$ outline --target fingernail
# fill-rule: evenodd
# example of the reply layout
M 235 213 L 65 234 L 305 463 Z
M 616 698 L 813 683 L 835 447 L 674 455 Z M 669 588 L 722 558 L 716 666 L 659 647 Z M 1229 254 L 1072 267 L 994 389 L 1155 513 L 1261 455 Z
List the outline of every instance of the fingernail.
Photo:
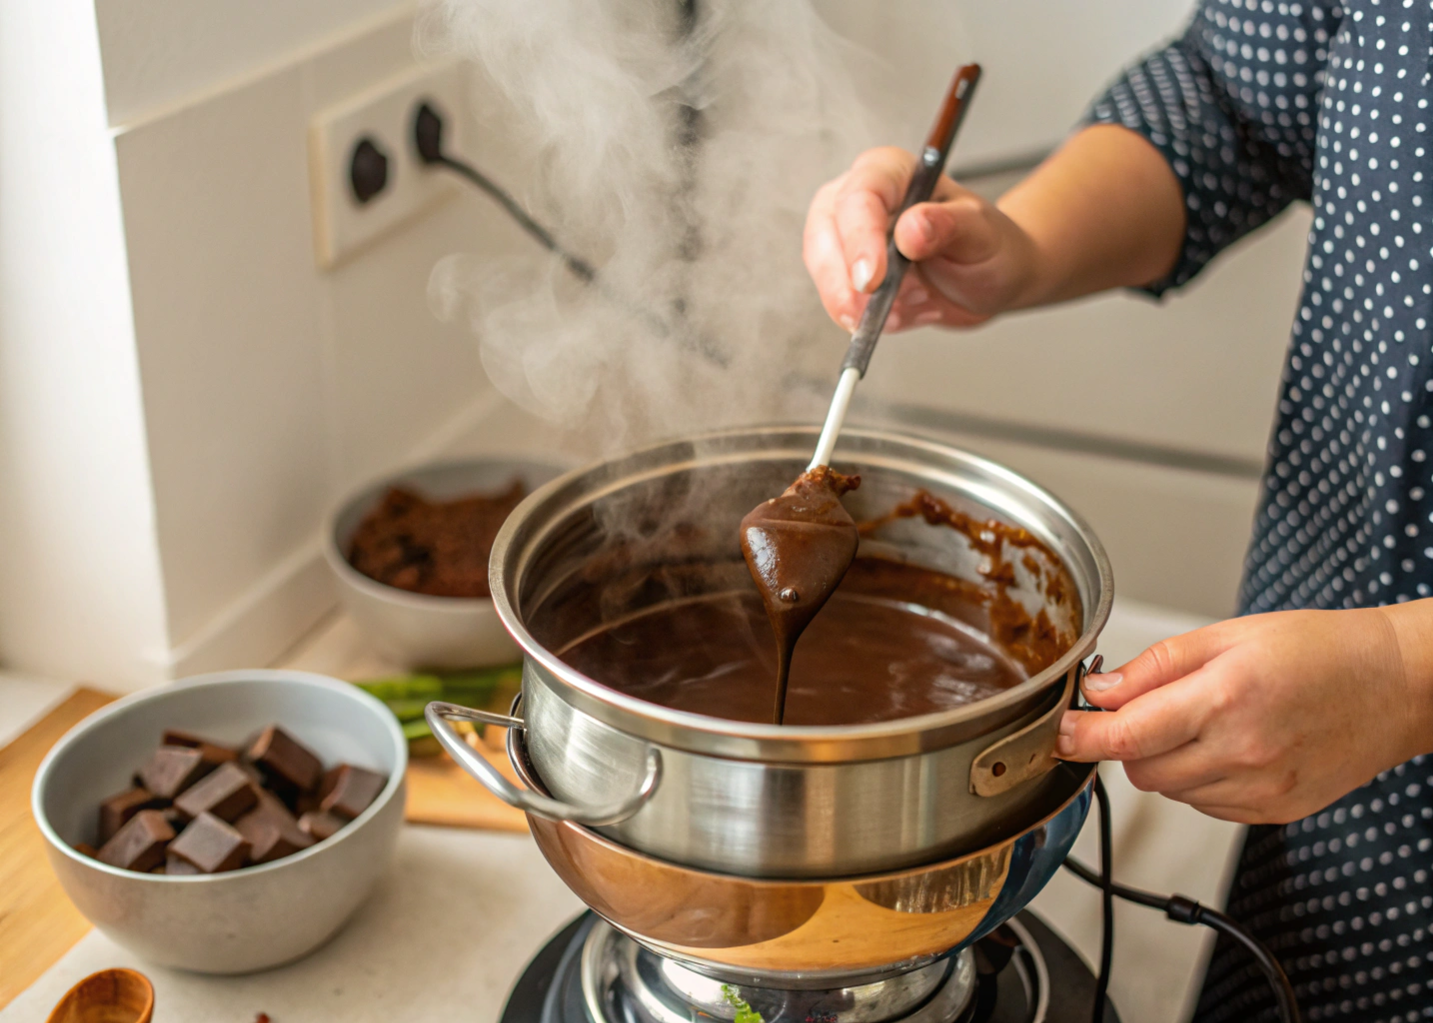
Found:
M 929 218 L 919 211 L 912 215 L 914 222 L 923 241 L 927 243 L 934 241 L 935 237 L 935 232 L 934 227 Z
M 935 323 L 941 320 L 942 314 L 940 310 L 936 309 L 932 309 L 921 313 L 916 316 L 914 322 L 921 325 L 926 325 Z
M 1075 741 L 1074 734 L 1076 726 L 1076 719 L 1071 713 L 1067 713 L 1062 716 L 1059 728 L 1056 750 L 1057 756 L 1067 757 L 1075 754 Z
M 1112 688 L 1120 683 L 1123 677 L 1121 673 L 1114 673 L 1092 674 L 1085 676 L 1084 685 L 1086 689 L 1096 692 L 1102 692 Z
M 841 326 L 848 332 L 853 333 L 856 329 L 856 322 L 851 316 L 843 316 L 840 320 Z
M 910 306 L 917 306 L 926 303 L 930 297 L 928 292 L 922 287 L 916 286 L 911 288 L 905 297 L 906 304 Z
M 871 262 L 866 259 L 860 259 L 854 263 L 851 269 L 851 279 L 853 288 L 858 292 L 864 292 L 873 275 L 873 268 Z

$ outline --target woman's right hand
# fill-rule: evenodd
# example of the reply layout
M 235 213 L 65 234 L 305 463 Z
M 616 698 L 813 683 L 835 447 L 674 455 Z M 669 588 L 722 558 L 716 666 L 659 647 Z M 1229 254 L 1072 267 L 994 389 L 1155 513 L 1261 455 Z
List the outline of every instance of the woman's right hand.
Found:
M 904 212 L 895 228 L 895 241 L 899 251 L 913 262 L 887 322 L 887 332 L 933 323 L 960 328 L 977 324 L 1001 312 L 1032 303 L 1037 274 L 1038 249 L 1029 235 L 1000 209 L 942 175 L 931 199 Z M 870 296 L 886 275 L 886 233 L 916 165 L 915 155 L 887 146 L 863 153 L 846 173 L 819 189 L 810 206 L 804 236 L 804 260 L 830 317 L 847 330 L 853 332 Z

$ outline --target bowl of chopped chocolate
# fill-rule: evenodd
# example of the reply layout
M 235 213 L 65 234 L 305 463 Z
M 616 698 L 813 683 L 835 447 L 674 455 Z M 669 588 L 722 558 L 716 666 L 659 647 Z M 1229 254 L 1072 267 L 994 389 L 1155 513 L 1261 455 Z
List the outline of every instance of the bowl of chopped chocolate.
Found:
M 156 964 L 209 973 L 243 973 L 300 959 L 336 933 L 362 902 L 390 861 L 402 820 L 407 749 L 400 727 L 382 703 L 348 683 L 305 672 L 252 670 L 201 676 L 125 697 L 79 723 L 51 749 L 35 776 L 31 805 L 53 868 L 75 906 L 113 940 Z
M 518 660 L 521 655 L 493 608 L 487 563 L 499 527 L 528 493 L 562 473 L 560 467 L 531 460 L 488 458 L 439 463 L 410 469 L 368 485 L 340 505 L 326 531 L 324 550 L 345 608 L 378 650 L 409 668 L 459 669 L 493 666 Z

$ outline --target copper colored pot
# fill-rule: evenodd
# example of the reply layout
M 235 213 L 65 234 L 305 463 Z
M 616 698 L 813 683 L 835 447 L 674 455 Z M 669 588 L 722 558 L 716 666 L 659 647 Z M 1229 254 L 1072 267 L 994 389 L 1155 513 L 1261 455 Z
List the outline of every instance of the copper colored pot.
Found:
M 1052 773 L 1052 796 L 1033 818 L 1011 825 L 1007 836 L 976 853 L 901 871 L 829 880 L 760 880 L 698 870 L 663 861 L 618 844 L 583 826 L 528 815 L 533 837 L 553 869 L 584 902 L 612 924 L 656 952 L 707 974 L 736 982 L 818 987 L 825 978 L 877 977 L 905 972 L 976 940 L 1021 910 L 1052 876 L 1068 853 L 1089 810 L 1095 767 L 1088 764 L 1060 764 Z M 517 728 L 508 732 L 508 752 L 522 780 L 531 790 L 542 791 Z

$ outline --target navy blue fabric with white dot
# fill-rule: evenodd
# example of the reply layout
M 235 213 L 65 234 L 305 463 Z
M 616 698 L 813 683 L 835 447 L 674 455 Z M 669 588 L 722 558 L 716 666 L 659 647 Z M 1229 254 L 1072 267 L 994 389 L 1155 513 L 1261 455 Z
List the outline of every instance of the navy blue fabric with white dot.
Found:
M 1221 250 L 1298 200 L 1311 201 L 1315 213 L 1300 307 L 1295 321 L 1269 453 L 1264 495 L 1247 558 L 1240 612 L 1368 606 L 1433 596 L 1433 250 L 1429 104 L 1433 4 L 1428 0 L 1347 0 L 1338 4 L 1235 0 L 1203 0 L 1183 37 L 1131 67 L 1091 108 L 1090 121 L 1121 124 L 1144 135 L 1164 154 L 1185 190 L 1188 226 L 1183 252 L 1170 275 L 1150 288 L 1156 294 L 1189 281 Z M 1433 886 L 1433 759 L 1417 758 L 1362 787 L 1318 815 L 1287 826 L 1250 829 L 1228 908 L 1274 949 L 1292 978 L 1306 1019 L 1383 1022 L 1433 1020 Z M 1272 998 L 1242 950 L 1220 941 L 1195 1015 L 1198 1023 L 1275 1020 Z

